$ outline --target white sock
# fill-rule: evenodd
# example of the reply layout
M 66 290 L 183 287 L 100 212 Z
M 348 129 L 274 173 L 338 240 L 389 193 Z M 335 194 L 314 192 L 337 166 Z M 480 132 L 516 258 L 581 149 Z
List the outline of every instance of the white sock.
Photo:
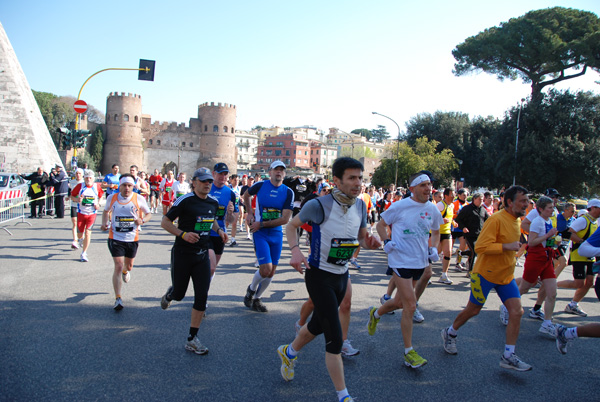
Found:
M 293 358 L 292 359 L 297 356 L 298 352 L 293 349 L 292 344 L 287 345 L 286 354 L 289 358 Z
M 543 325 L 548 326 L 552 325 L 552 321 L 550 320 L 544 320 L 543 323 Z
M 405 348 L 405 352 L 404 350 L 405 355 L 408 354 L 412 349 L 413 351 L 413 347 L 408 347 L 410 348 Z
M 272 278 L 264 278 L 260 283 L 256 293 L 255 298 L 260 298 L 270 284 L 272 280 Z
M 341 402 L 343 399 L 344 398 L 349 395 L 349 394 L 346 387 L 344 389 L 340 391 L 336 391 L 337 393 L 338 400 Z
M 515 349 L 515 345 L 505 345 L 504 356 L 505 358 L 509 358 L 513 353 L 514 355 Z
M 260 275 L 260 271 L 258 270 L 257 270 L 254 275 L 252 281 L 250 285 L 250 289 L 253 291 L 256 291 L 260 283 L 264 278 Z
M 378 314 L 378 310 L 376 310 L 373 315 L 374 315 L 374 318 L 379 319 L 382 317 Z
M 448 333 L 449 335 L 454 337 L 457 336 L 457 330 L 452 327 L 454 326 L 450 326 L 448 329 Z

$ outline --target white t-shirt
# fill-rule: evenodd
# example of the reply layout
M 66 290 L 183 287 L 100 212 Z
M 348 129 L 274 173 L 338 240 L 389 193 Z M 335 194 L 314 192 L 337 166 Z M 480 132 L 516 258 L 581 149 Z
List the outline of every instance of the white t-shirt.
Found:
M 177 198 L 190 192 L 191 190 L 190 186 L 188 182 L 183 182 L 175 181 L 172 188 L 175 196 L 175 198 Z
M 530 228 L 530 233 L 535 232 L 538 236 L 543 236 L 547 233 L 553 228 L 551 219 L 545 220 L 540 216 L 536 217 L 531 223 Z M 544 247 L 546 247 L 546 242 L 545 240 L 540 244 Z
M 571 224 L 570 228 L 574 230 L 575 232 L 576 233 L 580 231 L 585 229 L 587 226 L 587 220 L 584 216 L 580 216 Z M 592 222 L 596 222 L 594 221 L 592 220 Z
M 540 216 L 538 212 L 536 207 L 535 207 L 527 214 L 526 219 L 531 223 L 532 223 L 534 219 Z M 555 207 L 552 216 L 557 216 L 558 212 L 558 211 Z
M 139 237 L 139 226 L 135 223 L 135 219 L 139 218 L 142 214 L 141 212 L 148 214 L 150 210 L 145 199 L 137 193 L 133 193 L 131 197 L 127 199 L 123 198 L 120 193 L 115 193 L 110 195 L 107 199 L 104 211 L 111 211 L 111 223 L 109 231 L 109 238 L 125 242 L 131 242 L 138 241 Z
M 406 198 L 392 204 L 381 216 L 385 223 L 392 228 L 392 239 L 393 247 L 389 248 L 388 259 L 388 264 L 391 268 L 422 269 L 429 265 L 428 256 L 428 242 L 430 230 L 438 230 L 443 223 L 443 219 L 440 212 L 432 202 L 419 203 L 411 198 Z

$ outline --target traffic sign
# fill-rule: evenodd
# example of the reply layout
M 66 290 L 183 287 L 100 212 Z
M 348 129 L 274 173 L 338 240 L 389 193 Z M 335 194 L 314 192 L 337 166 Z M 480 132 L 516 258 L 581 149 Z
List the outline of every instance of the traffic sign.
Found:
M 86 112 L 88 107 L 86 102 L 82 100 L 77 100 L 74 104 L 74 106 L 73 106 L 76 113 L 80 113 L 81 114 Z

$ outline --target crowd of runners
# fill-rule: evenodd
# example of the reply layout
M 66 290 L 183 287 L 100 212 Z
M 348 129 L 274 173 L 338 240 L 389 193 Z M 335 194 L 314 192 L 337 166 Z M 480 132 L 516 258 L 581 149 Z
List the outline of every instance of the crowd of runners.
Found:
M 108 248 L 115 264 L 112 279 L 116 311 L 123 309 L 122 284 L 130 281 L 142 226 L 160 212 L 162 228 L 175 237 L 170 259 L 171 283 L 159 302 L 163 310 L 184 298 L 191 278 L 194 298 L 185 349 L 203 356 L 209 350 L 200 340 L 199 329 L 205 313 L 210 284 L 226 247 L 236 247 L 238 231 L 253 242 L 257 267 L 239 301 L 246 307 L 261 314 L 270 311 L 262 300 L 279 264 L 285 236 L 291 255 L 290 266 L 304 275 L 308 299 L 299 309 L 295 339 L 276 348 L 281 361 L 281 375 L 286 382 L 294 379 L 296 362 L 303 347 L 322 333 L 326 339 L 325 364 L 340 402 L 352 401 L 345 383 L 342 355 L 348 357 L 360 353 L 348 341 L 352 291 L 349 267 L 360 269 L 359 256 L 360 248 L 381 249 L 387 256 L 389 284 L 378 306 L 368 309 L 367 333 L 374 337 L 380 317 L 401 310 L 400 328 L 404 346 L 404 364 L 416 370 L 428 361 L 417 353 L 413 341 L 413 324 L 425 321 L 418 302 L 433 277 L 432 263 L 441 260 L 441 273 L 436 282 L 452 286 L 451 269 L 470 278 L 471 288 L 466 307 L 440 332 L 444 351 L 455 356 L 459 329 L 480 312 L 493 288 L 501 299 L 500 319 L 506 326 L 506 343 L 500 358 L 500 367 L 523 372 L 533 368 L 514 354 L 522 315 L 521 295 L 536 289 L 538 299 L 528 310 L 528 316 L 541 321 L 539 333 L 555 339 L 559 352 L 565 354 L 569 341 L 578 337 L 600 337 L 600 323 L 570 329 L 552 322 L 558 288 L 573 289 L 573 298 L 563 311 L 579 316 L 587 315 L 579 304 L 592 286 L 600 265 L 593 257 L 600 256 L 600 232 L 596 231 L 600 214 L 600 199 L 590 199 L 587 210 L 578 216 L 574 203 L 565 203 L 558 211 L 559 193 L 551 188 L 534 202 L 527 189 L 515 185 L 497 195 L 487 192 L 470 194 L 467 188 L 434 189 L 435 180 L 429 171 L 417 172 L 408 179 L 408 189 L 397 189 L 392 185 L 385 191 L 364 184 L 362 163 L 352 158 L 338 158 L 332 166 L 332 182 L 286 177 L 286 165 L 279 160 L 272 163 L 266 177 L 231 174 L 225 162 L 194 171 L 189 178 L 181 172 L 176 179 L 170 170 L 164 176 L 157 170 L 148 177 L 134 166 L 124 175 L 116 164 L 99 184 L 90 170 L 77 169 L 69 183 L 73 229 L 72 249 L 82 249 L 81 262 L 90 261 L 87 253 L 97 212 L 102 211 L 101 229 L 108 232 Z M 573 265 L 573 279 L 556 280 L 566 265 Z M 514 278 L 515 267 L 525 255 L 522 278 Z M 310 248 L 307 256 L 299 246 L 302 235 Z M 450 267 L 456 243 L 456 265 Z M 103 208 L 99 201 L 107 193 Z M 600 284 L 596 281 L 596 291 L 600 295 Z

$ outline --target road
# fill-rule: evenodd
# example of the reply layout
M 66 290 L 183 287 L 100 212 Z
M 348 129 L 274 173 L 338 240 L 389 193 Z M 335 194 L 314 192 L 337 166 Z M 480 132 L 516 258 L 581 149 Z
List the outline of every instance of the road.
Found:
M 336 401 L 335 393 L 324 364 L 324 341 L 321 336 L 300 352 L 294 381 L 287 383 L 279 375 L 278 345 L 292 341 L 301 303 L 307 298 L 302 276 L 288 265 L 290 253 L 285 246 L 280 267 L 263 300 L 270 310 L 266 315 L 245 309 L 241 300 L 255 270 L 252 243 L 238 236 L 239 247 L 227 248 L 210 289 L 208 313 L 198 335 L 211 351 L 207 356 L 198 356 L 184 350 L 192 301 L 191 295 L 164 311 L 160 307 L 160 298 L 170 284 L 169 253 L 174 238 L 161 229 L 156 215 L 144 228 L 131 280 L 123 289 L 124 309 L 117 314 L 112 308 L 114 300 L 111 282 L 113 266 L 106 244 L 107 235 L 95 227 L 87 264 L 79 261 L 79 252 L 70 250 L 70 219 L 31 219 L 32 226 L 23 225 L 11 226 L 13 237 L 1 231 L 2 240 L 0 266 L 0 401 L 48 400 L 106 400 L 293 401 Z M 442 348 L 440 330 L 449 325 L 468 300 L 469 283 L 464 274 L 453 274 L 454 285 L 430 284 L 419 305 L 426 321 L 415 326 L 413 341 L 416 350 L 430 362 L 416 371 L 403 366 L 399 314 L 382 317 L 375 336 L 368 336 L 366 328 L 368 306 L 377 304 L 387 285 L 385 254 L 381 251 L 361 251 L 362 269 L 350 271 L 354 290 L 350 339 L 361 355 L 344 359 L 348 391 L 359 401 L 577 400 L 596 400 L 599 383 L 600 340 L 583 338 L 570 344 L 567 356 L 558 354 L 554 342 L 537 333 L 540 322 L 524 316 L 516 353 L 533 367 L 532 372 L 520 373 L 499 368 L 498 360 L 504 345 L 504 329 L 498 318 L 499 299 L 492 292 L 483 312 L 459 331 L 457 356 L 447 355 Z M 585 319 L 561 312 L 574 292 L 560 289 L 558 295 L 556 321 L 569 326 L 599 321 L 600 306 L 592 290 L 581 305 L 590 315 Z M 534 295 L 522 298 L 527 309 L 533 305 Z M 440 265 L 434 264 L 434 281 L 439 275 Z M 569 278 L 572 272 L 568 266 L 561 277 Z

